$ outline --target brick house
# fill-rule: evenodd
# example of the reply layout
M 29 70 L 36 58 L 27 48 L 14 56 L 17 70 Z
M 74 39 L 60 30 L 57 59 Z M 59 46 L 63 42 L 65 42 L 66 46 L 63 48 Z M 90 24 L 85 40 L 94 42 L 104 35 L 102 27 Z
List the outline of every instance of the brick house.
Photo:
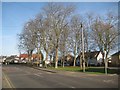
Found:
M 110 66 L 120 66 L 120 51 L 117 52 L 112 55 L 111 56 L 110 62 L 111 60 Z
M 28 60 L 28 54 L 20 54 L 19 58 L 22 60 Z
M 43 54 L 41 52 L 38 56 L 38 54 L 32 54 L 31 60 L 37 60 L 35 59 L 43 60 Z M 29 57 L 28 54 L 20 54 L 19 58 L 22 60 L 28 60 Z

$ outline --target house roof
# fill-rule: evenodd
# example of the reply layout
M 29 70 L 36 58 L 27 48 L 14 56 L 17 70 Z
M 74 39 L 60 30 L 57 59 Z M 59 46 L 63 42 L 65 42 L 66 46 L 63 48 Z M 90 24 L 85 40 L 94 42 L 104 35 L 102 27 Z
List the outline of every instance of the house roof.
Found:
M 90 52 L 85 52 L 84 54 L 86 59 L 88 57 L 92 58 L 96 58 L 100 52 L 101 51 L 94 51 Z M 78 56 L 77 58 L 78 58 L 82 55 L 82 51 Z
M 23 58 L 28 58 L 28 54 L 20 54 L 20 56 L 18 57 Z
M 110 56 L 120 55 L 120 51 L 117 52 Z
M 20 56 L 18 57 L 23 58 L 28 58 L 28 54 L 20 54 Z M 38 58 L 42 57 L 43 59 L 43 56 L 36 54 L 32 54 L 32 57 L 35 58 L 40 57 Z
M 41 57 L 41 55 L 35 54 L 33 54 L 32 57 L 34 58 Z

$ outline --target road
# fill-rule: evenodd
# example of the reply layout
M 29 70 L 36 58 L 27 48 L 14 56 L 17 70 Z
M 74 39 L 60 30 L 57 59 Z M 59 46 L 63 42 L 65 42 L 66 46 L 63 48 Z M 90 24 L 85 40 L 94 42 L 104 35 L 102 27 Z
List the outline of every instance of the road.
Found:
M 68 72 L 62 71 L 55 73 L 44 71 L 36 69 L 29 67 L 18 65 L 3 65 L 3 73 L 5 77 L 2 78 L 7 78 L 7 81 L 10 87 L 13 88 L 117 88 L 118 86 L 118 76 L 116 75 L 101 75 L 89 74 L 74 72 Z M 6 85 L 5 86 L 3 82 L 3 88 L 7 88 Z

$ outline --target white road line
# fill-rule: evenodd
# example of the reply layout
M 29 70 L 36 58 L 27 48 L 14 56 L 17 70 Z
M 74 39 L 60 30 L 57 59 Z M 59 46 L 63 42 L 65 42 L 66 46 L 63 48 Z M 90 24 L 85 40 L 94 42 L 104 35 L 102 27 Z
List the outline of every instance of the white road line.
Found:
M 69 88 L 76 88 L 72 86 L 67 84 L 63 83 L 57 81 L 58 84 L 65 86 Z
M 43 73 L 38 73 L 39 75 Z
M 27 71 L 24 73 L 30 74 L 31 74 L 31 73 Z
M 39 74 L 33 74 L 39 77 L 44 77 Z
M 53 74 L 54 73 L 48 72 L 45 73 L 49 74 Z
M 4 78 L 8 84 L 10 88 L 15 88 L 15 87 L 11 81 L 10 80 L 8 76 L 3 72 Z
M 69 88 L 76 88 L 72 86 L 72 87 Z
M 103 82 L 110 83 L 108 82 L 112 82 L 112 80 L 103 80 Z

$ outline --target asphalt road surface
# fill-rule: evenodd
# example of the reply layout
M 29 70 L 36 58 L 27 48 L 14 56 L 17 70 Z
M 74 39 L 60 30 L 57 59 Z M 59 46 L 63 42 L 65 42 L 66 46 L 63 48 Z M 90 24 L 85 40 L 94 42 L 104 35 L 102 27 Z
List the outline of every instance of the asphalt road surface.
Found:
M 68 72 L 62 71 L 55 73 L 53 73 L 36 69 L 29 67 L 18 65 L 3 65 L 3 77 L 7 82 L 11 88 L 118 88 L 118 75 L 101 75 L 89 74 L 74 72 Z M 3 79 L 3 88 L 7 88 L 5 84 Z

